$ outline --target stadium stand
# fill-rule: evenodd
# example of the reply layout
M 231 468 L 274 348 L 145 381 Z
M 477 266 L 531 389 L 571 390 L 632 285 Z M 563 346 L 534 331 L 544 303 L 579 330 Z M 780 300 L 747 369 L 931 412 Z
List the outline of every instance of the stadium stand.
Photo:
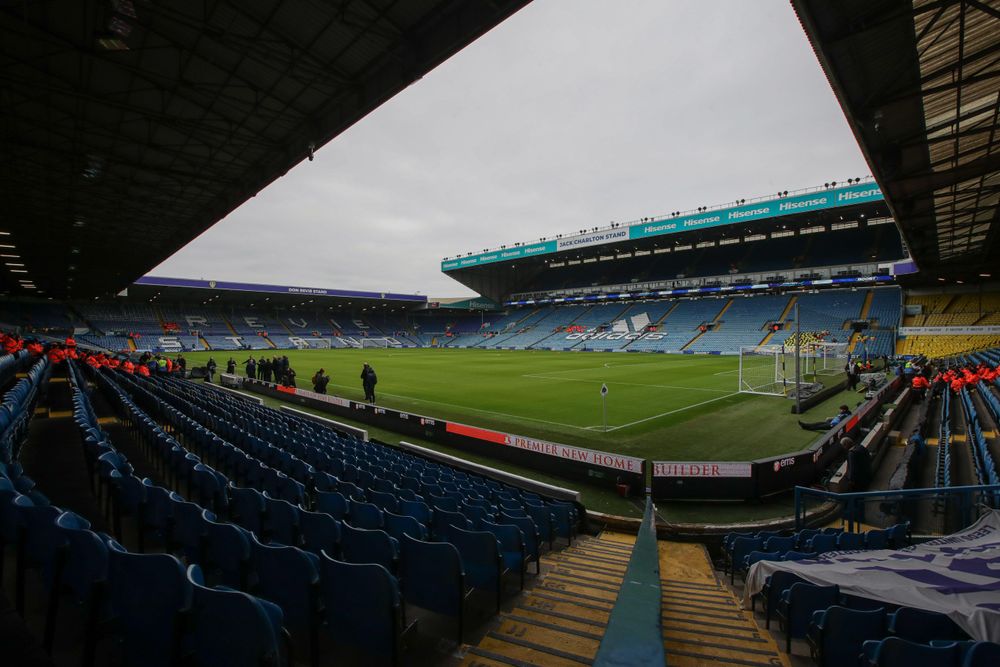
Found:
M 664 334 L 661 339 L 654 340 L 647 337 L 638 339 L 626 349 L 640 351 L 664 351 L 677 352 L 682 350 L 701 333 L 697 328 L 703 324 L 710 324 L 721 312 L 729 302 L 725 300 L 711 298 L 678 300 L 674 306 L 670 308 L 659 322 L 658 332 Z
M 48 302 L 14 301 L 3 300 L 0 304 L 0 323 L 6 328 L 11 330 L 19 328 L 32 332 L 59 334 L 64 335 L 74 330 L 75 326 L 71 311 L 58 304 Z
M 735 298 L 714 326 L 690 345 L 688 349 L 697 352 L 717 351 L 726 354 L 737 354 L 741 346 L 750 346 L 758 344 L 768 335 L 768 323 L 780 321 L 791 297 L 784 295 L 764 295 L 759 296 Z

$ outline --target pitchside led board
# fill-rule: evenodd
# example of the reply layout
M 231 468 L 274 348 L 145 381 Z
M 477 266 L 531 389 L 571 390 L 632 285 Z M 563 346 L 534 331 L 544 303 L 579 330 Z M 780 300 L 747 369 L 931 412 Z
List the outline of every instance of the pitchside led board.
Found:
M 464 268 L 549 254 L 585 247 L 611 244 L 627 240 L 649 238 L 695 230 L 743 223 L 758 220 L 883 200 L 883 196 L 877 184 L 869 183 L 760 202 L 618 228 L 514 247 L 443 261 L 441 267 L 445 272 Z

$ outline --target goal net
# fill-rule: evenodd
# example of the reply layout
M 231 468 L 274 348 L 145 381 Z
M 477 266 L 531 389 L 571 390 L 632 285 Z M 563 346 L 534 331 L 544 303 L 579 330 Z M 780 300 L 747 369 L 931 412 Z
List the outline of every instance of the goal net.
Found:
M 804 354 L 811 358 L 815 375 L 836 375 L 843 372 L 849 358 L 848 343 L 817 342 L 808 346 L 807 350 L 803 350 Z
M 789 389 L 789 385 L 794 386 L 794 351 L 786 353 L 784 346 L 761 346 L 740 347 L 739 362 L 739 392 L 744 393 L 785 396 Z
M 379 338 L 363 338 L 360 340 L 361 344 L 361 348 L 401 348 L 403 344 L 393 337 L 381 337 Z
M 332 346 L 330 339 L 319 337 L 311 337 L 289 336 L 289 342 L 297 349 L 303 350 L 308 349 L 330 349 Z

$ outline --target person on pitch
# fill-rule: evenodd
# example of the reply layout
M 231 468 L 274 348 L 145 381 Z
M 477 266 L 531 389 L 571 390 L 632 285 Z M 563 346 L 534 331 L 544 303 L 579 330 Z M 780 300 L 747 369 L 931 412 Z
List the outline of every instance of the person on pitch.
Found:
M 851 412 L 847 405 L 840 405 L 838 414 L 829 419 L 818 422 L 811 423 L 807 423 L 800 421 L 798 423 L 801 428 L 805 430 L 820 431 L 826 431 L 832 428 L 846 419 L 850 416 Z

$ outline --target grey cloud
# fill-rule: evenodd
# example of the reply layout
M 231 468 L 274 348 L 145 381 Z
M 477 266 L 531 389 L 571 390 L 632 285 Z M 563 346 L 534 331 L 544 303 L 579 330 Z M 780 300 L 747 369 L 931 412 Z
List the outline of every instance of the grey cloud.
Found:
M 315 161 L 301 164 L 154 270 L 152 274 L 453 296 L 470 293 L 438 270 L 441 257 L 623 220 L 820 184 L 827 180 L 864 175 L 868 170 L 793 11 L 785 0 L 695 2 L 568 0 L 537 0 L 318 151 Z

